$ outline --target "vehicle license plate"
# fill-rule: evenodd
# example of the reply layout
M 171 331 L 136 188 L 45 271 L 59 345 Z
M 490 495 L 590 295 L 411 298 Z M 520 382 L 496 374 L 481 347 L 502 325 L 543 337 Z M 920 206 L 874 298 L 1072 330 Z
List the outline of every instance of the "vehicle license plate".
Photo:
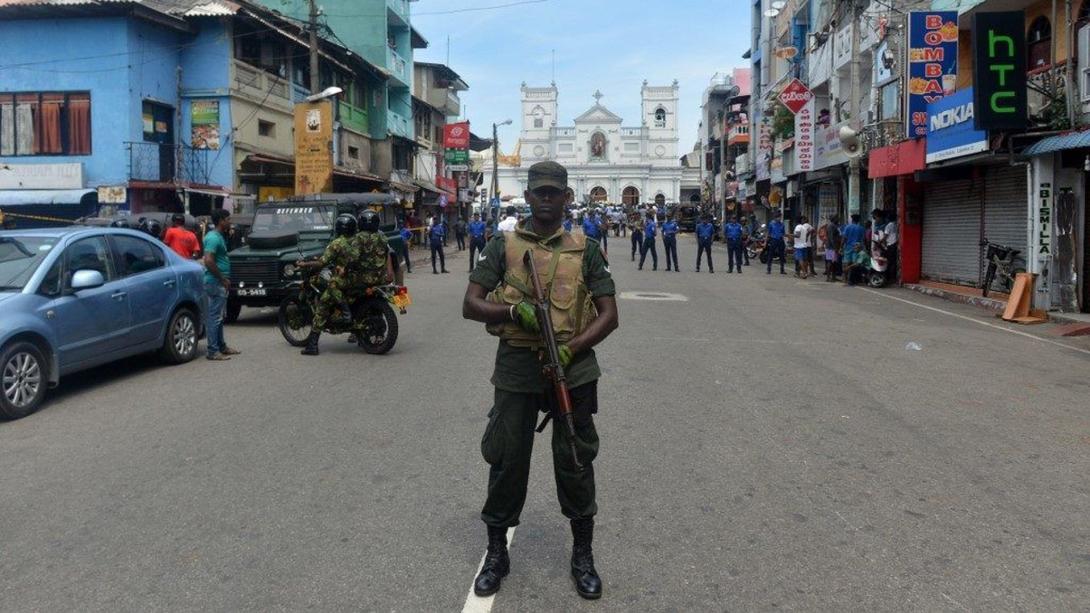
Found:
M 266 296 L 267 294 L 266 289 L 261 289 L 256 288 L 252 289 L 241 289 L 237 290 L 237 294 L 241 297 L 255 296 Z

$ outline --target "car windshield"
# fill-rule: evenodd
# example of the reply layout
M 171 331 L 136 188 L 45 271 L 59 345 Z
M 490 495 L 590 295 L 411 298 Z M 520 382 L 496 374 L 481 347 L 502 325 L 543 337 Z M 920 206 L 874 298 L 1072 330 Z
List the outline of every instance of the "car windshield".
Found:
M 59 239 L 53 237 L 31 236 L 0 236 L 0 292 L 17 291 L 22 290 L 39 266 L 56 244 Z
M 261 207 L 256 212 L 253 225 L 252 232 L 327 232 L 332 230 L 335 217 L 335 209 L 333 205 L 314 206 L 282 205 Z

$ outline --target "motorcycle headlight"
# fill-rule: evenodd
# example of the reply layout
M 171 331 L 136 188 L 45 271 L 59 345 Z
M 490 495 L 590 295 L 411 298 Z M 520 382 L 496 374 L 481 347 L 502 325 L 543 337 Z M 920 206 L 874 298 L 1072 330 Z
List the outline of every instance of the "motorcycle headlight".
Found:
M 296 268 L 293 264 L 287 264 L 283 269 L 283 275 L 287 277 L 294 277 L 297 271 Z

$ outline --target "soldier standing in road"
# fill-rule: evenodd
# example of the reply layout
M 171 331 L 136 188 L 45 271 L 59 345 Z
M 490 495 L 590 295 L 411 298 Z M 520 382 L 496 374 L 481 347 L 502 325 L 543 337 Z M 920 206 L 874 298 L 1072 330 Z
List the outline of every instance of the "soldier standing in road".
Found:
M 529 250 L 538 261 L 550 263 L 554 272 L 544 279 L 546 294 L 554 297 L 551 313 L 573 401 L 579 468 L 560 424 L 554 420 L 551 444 L 558 496 L 563 514 L 570 520 L 573 537 L 571 574 L 580 597 L 595 599 L 602 595 L 602 584 L 593 564 L 592 545 L 596 506 L 593 462 L 599 447 L 592 416 L 597 410 L 597 380 L 601 375 L 593 349 L 618 327 L 615 287 L 603 254 L 596 240 L 563 231 L 560 223 L 569 200 L 566 169 L 555 162 L 539 162 L 529 168 L 526 198 L 532 209 L 532 218 L 489 242 L 475 271 L 471 274 L 463 305 L 463 317 L 487 324 L 490 333 L 500 336 L 492 383 L 495 387 L 495 398 L 480 448 L 490 467 L 487 498 L 481 516 L 488 530 L 488 550 L 473 590 L 479 597 L 496 593 L 510 568 L 506 537 L 507 529 L 517 525 L 525 501 L 537 413 L 551 406 L 550 387 L 543 377 L 539 353 L 542 342 L 530 291 L 531 282 L 522 256 Z
M 638 269 L 642 270 L 648 252 L 652 254 L 653 270 L 657 270 L 657 252 L 655 244 L 655 240 L 657 229 L 657 220 L 653 211 L 647 214 L 647 221 L 644 227 L 643 238 L 643 244 Z
M 671 260 L 673 263 L 673 271 L 678 272 L 681 270 L 678 264 L 677 247 L 677 234 L 679 230 L 678 224 L 674 220 L 673 215 L 668 215 L 667 220 L 662 227 L 662 231 L 664 246 L 664 251 L 666 258 L 666 270 L 671 271 Z
M 729 273 L 735 272 L 735 267 L 737 264 L 737 273 L 742 274 L 744 246 L 743 248 L 743 239 L 744 229 L 736 215 L 725 227 L 724 231 L 727 244 L 728 252 Z
M 476 254 L 483 253 L 486 242 L 486 234 L 487 224 L 480 220 L 480 213 L 474 213 L 473 217 L 473 221 L 468 224 L 468 232 L 470 240 L 469 271 L 473 272 Z
M 643 251 L 642 247 L 643 241 L 643 230 L 637 213 L 634 213 L 630 219 L 629 224 L 631 227 L 631 261 L 635 262 L 635 258 L 638 250 L 642 257 Z
M 446 235 L 445 226 L 438 218 L 429 230 L 429 237 L 431 252 L 431 261 L 433 269 L 433 274 L 440 274 L 436 268 L 436 260 L 438 255 L 442 273 L 449 273 L 445 268 L 445 262 L 444 243 Z
M 703 214 L 701 223 L 696 226 L 696 232 L 698 243 L 698 255 L 696 263 L 696 272 L 700 272 L 701 259 L 705 252 L 707 255 L 708 269 L 710 273 L 714 274 L 712 258 L 712 247 L 715 229 L 711 221 L 711 216 L 707 214 Z
M 773 220 L 768 224 L 767 233 L 765 241 L 765 249 L 768 254 L 767 267 L 766 274 L 771 274 L 772 268 L 773 260 L 778 257 L 780 261 L 780 273 L 785 275 L 785 247 L 784 238 L 786 229 L 781 219 L 780 213 L 778 211 L 773 214 Z

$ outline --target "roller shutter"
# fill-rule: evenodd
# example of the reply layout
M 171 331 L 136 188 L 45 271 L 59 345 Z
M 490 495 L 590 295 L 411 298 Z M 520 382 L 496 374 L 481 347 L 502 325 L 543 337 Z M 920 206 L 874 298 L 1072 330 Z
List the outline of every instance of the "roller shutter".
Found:
M 924 277 L 930 280 L 976 286 L 981 278 L 981 250 L 979 246 L 981 227 L 981 182 L 966 179 L 933 183 L 926 186 L 923 206 L 922 271 Z
M 1026 171 L 1020 167 L 998 167 L 988 169 L 985 175 L 984 224 L 985 236 L 988 240 L 1022 251 L 1020 255 L 1025 260 L 1029 209 L 1028 202 Z

